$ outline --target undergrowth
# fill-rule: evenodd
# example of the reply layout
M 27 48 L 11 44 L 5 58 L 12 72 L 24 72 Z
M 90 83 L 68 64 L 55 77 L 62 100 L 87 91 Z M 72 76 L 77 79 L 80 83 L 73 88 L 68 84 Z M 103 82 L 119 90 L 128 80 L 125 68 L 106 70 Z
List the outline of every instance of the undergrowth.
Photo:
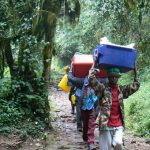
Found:
M 52 60 L 51 75 L 51 80 L 50 80 L 52 84 L 58 85 L 58 84 L 62 78 L 65 73 L 63 69 L 67 64 L 68 66 L 68 64 L 63 62 L 62 60 L 57 57 L 54 57 Z
M 22 139 L 26 138 L 29 135 L 33 136 L 31 137 L 36 137 L 43 134 L 46 127 L 45 114 L 45 100 L 47 93 L 44 89 L 45 88 L 38 88 L 43 86 L 44 85 L 42 80 L 38 79 L 36 83 L 37 91 L 34 91 L 31 84 L 29 82 L 17 81 L 10 82 L 9 78 L 2 78 L 0 84 L 1 89 L 0 96 L 0 134 L 7 136 L 7 135 L 12 134 L 16 134 Z M 2 86 L 4 85 L 4 82 L 6 86 Z
M 139 90 L 134 94 L 128 98 L 125 102 L 126 120 L 126 124 L 127 128 L 128 128 L 133 131 L 136 135 L 144 137 L 150 138 L 150 108 L 149 110 L 150 102 L 150 69 L 147 67 L 145 68 L 139 72 L 140 81 L 141 85 Z

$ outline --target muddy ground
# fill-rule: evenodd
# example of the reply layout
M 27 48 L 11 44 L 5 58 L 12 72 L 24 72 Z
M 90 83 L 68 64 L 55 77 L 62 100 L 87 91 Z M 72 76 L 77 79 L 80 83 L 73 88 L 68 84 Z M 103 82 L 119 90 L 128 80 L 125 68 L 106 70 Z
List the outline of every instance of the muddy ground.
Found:
M 53 110 L 51 113 L 52 119 L 51 117 L 52 121 L 53 130 L 48 132 L 45 136 L 46 138 L 46 142 L 42 139 L 38 138 L 33 140 L 30 136 L 25 142 L 19 141 L 18 137 L 10 137 L 8 138 L 0 137 L 0 150 L 87 150 L 87 145 L 83 142 L 82 137 L 82 132 L 78 132 L 76 129 L 76 116 L 71 114 L 71 110 L 70 103 L 68 99 L 68 93 L 66 93 L 57 89 L 58 88 L 51 87 L 50 97 L 51 101 L 50 100 L 51 105 L 51 109 Z M 148 140 L 141 138 L 135 136 L 128 131 L 125 132 L 124 140 L 125 146 L 124 145 L 124 150 L 150 150 L 150 140 Z M 98 150 L 99 150 L 98 141 L 98 129 L 96 129 L 95 132 L 95 142 L 97 149 Z

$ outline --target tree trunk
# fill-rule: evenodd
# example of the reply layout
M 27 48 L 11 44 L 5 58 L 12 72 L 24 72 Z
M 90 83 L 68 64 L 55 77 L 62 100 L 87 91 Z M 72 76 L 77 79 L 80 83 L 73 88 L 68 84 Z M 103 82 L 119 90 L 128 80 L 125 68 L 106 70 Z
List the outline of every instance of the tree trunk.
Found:
M 54 20 L 50 20 L 53 22 L 53 27 L 48 21 L 47 23 L 49 15 L 48 14 L 44 14 L 44 18 L 45 32 L 45 42 L 49 43 L 47 44 L 46 44 L 43 50 L 43 76 L 46 81 L 46 89 L 48 89 L 48 87 L 50 80 L 50 76 L 51 64 L 53 51 L 54 39 L 54 35 L 56 24 L 56 17 Z M 49 116 L 50 108 L 48 97 L 47 98 L 45 103 L 46 107 L 46 112 L 44 113 L 47 113 L 48 118 L 48 122 L 47 122 L 49 127 L 51 127 L 50 120 Z
M 51 61 L 52 61 L 53 46 L 54 44 L 53 40 L 54 36 L 54 29 L 50 29 L 52 30 L 49 32 L 48 31 L 49 35 L 48 33 L 45 38 L 47 42 L 48 39 L 50 43 L 45 46 L 43 50 L 43 66 L 44 64 L 43 72 L 43 76 L 47 82 L 48 84 L 50 80 Z
M 0 79 L 2 79 L 4 75 L 4 53 L 2 48 L 1 47 L 0 56 Z
M 11 42 L 10 40 L 5 40 L 4 43 L 5 55 L 7 64 L 8 64 L 10 70 L 10 74 L 12 79 L 16 78 L 17 74 L 17 68 L 15 66 L 13 57 L 12 52 L 10 41 Z

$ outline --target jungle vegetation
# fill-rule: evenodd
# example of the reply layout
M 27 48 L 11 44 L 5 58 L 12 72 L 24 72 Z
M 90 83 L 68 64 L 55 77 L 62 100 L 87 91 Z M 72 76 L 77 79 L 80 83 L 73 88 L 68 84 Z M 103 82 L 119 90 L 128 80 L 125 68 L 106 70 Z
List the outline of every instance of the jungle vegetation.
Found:
M 150 112 L 148 108 L 150 104 L 149 98 L 150 94 L 149 90 L 150 86 L 150 52 L 149 48 L 150 44 L 150 36 L 149 32 L 150 22 L 150 2 L 147 0 L 124 0 L 122 1 L 116 0 L 37 0 L 0 0 L 0 84 L 0 134 L 9 134 L 16 131 L 23 138 L 29 134 L 34 136 L 42 132 L 47 128 L 51 128 L 51 118 L 50 114 L 51 108 L 48 97 L 49 89 L 49 84 L 53 83 L 57 85 L 62 74 L 62 67 L 71 62 L 71 59 L 75 52 L 86 53 L 91 53 L 93 49 L 98 44 L 100 38 L 106 36 L 111 42 L 124 45 L 135 43 L 135 46 L 138 52 L 138 58 L 136 63 L 141 85 L 140 91 L 132 97 L 126 102 L 127 120 L 127 126 L 136 132 L 139 136 L 146 136 L 150 137 Z M 128 83 L 132 78 L 132 72 L 128 72 L 121 81 L 122 85 Z

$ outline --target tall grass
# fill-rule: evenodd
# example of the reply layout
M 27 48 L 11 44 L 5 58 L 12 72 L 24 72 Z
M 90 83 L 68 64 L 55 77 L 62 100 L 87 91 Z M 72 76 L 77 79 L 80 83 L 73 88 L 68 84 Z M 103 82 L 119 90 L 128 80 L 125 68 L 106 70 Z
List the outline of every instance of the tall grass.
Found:
M 140 74 L 140 81 L 141 85 L 139 91 L 134 94 L 128 98 L 125 102 L 126 120 L 126 126 L 131 129 L 134 133 L 140 136 L 149 137 L 150 139 L 150 68 L 146 67 L 148 68 L 144 68 L 139 74 Z

